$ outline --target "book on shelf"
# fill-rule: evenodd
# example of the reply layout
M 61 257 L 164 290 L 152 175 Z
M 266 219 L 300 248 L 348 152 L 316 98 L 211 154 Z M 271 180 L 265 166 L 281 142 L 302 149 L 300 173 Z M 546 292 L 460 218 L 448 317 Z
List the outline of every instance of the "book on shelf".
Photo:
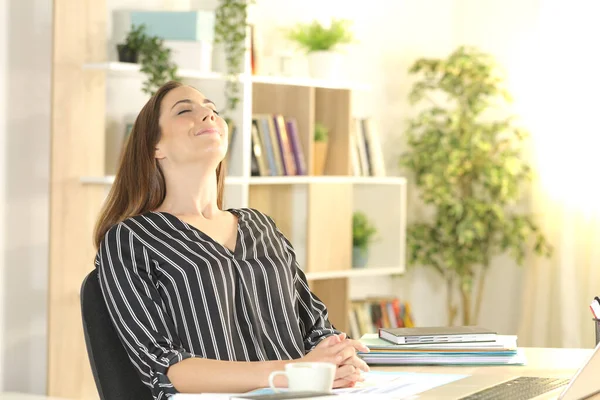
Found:
M 352 168 L 354 176 L 377 176 L 379 177 L 386 176 L 385 164 L 378 126 L 374 118 L 354 118 L 351 126 L 350 139 Z
M 252 148 L 252 165 L 251 172 L 252 176 L 284 176 L 307 175 L 306 161 L 299 137 L 296 120 L 292 117 L 284 116 L 280 114 L 254 114 L 252 120 L 252 130 L 251 134 Z
M 397 298 L 392 297 L 388 298 L 370 298 L 352 301 L 348 313 L 350 332 L 350 337 L 359 338 L 365 334 L 377 331 L 382 328 L 412 327 L 414 325 L 410 303 L 401 301 Z

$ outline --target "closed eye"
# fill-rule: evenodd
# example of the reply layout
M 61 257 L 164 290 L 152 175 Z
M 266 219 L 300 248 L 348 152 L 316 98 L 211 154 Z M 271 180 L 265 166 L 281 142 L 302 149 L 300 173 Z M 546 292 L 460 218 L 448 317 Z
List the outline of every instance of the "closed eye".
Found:
M 191 112 L 191 110 L 187 109 L 185 110 L 181 110 L 181 111 L 176 114 L 179 115 L 180 115 L 187 112 Z

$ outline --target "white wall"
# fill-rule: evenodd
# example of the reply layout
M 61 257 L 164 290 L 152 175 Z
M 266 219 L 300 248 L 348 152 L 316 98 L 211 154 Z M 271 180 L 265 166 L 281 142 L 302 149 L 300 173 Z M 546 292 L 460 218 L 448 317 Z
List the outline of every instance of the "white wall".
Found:
M 0 192 L 0 224 L 3 234 L 0 238 L 0 319 L 4 321 L 0 332 L 0 371 L 3 390 L 45 394 L 47 357 L 47 285 L 48 267 L 50 124 L 51 43 L 52 0 L 1 0 L 0 13 L 6 22 L 0 21 L 0 53 L 7 57 L 0 65 L 0 185 L 4 193 Z
M 6 78 L 7 64 L 7 48 L 8 44 L 7 21 L 6 17 L 8 8 L 7 0 L 0 0 L 0 160 L 4 160 L 6 153 L 5 141 L 6 133 L 6 102 L 7 82 Z M 4 350 L 5 346 L 4 341 L 4 298 L 2 286 L 0 286 L 0 393 L 3 391 L 4 383 Z M 0 165 L 0 254 L 4 253 L 4 245 L 5 236 L 4 231 L 5 221 L 4 216 L 5 212 L 4 201 L 5 196 L 4 193 L 5 182 L 4 175 L 4 166 Z M 3 257 L 0 257 L 0 285 L 5 281 L 5 263 Z

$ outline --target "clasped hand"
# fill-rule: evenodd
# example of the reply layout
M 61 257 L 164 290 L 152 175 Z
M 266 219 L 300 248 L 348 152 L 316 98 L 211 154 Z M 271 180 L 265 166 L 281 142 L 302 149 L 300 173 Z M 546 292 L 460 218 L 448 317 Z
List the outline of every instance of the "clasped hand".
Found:
M 362 376 L 361 371 L 367 372 L 369 369 L 368 365 L 356 355 L 357 350 L 363 352 L 369 352 L 368 347 L 358 341 L 347 338 L 345 332 L 338 335 L 333 335 L 324 339 L 311 351 L 303 358 L 303 361 L 312 362 L 329 362 L 337 365 L 333 386 L 335 388 L 353 387 L 356 382 L 365 380 Z

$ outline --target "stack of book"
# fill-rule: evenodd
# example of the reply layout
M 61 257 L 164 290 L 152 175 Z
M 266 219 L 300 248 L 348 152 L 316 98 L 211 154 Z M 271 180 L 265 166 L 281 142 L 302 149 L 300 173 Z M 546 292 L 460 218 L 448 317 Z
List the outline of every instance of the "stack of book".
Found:
M 371 350 L 367 353 L 359 353 L 360 357 L 368 364 L 387 365 L 523 365 L 526 361 L 522 351 L 517 348 L 517 336 L 498 335 L 494 332 L 478 327 L 420 327 L 412 328 L 380 329 L 378 334 L 365 334 L 359 340 Z

